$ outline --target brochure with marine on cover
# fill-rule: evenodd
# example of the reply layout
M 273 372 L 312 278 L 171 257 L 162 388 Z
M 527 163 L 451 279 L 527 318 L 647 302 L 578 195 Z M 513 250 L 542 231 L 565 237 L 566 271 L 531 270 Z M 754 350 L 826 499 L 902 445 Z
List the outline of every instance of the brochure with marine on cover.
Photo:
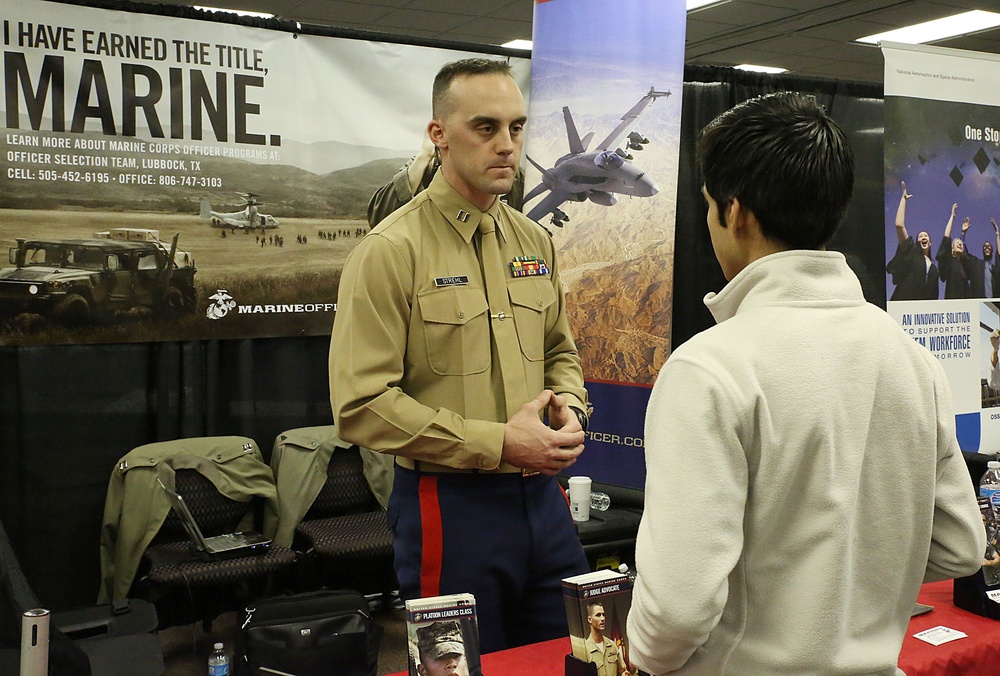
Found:
M 628 659 L 628 643 L 626 633 L 626 620 L 631 603 L 632 589 L 632 579 L 626 575 L 610 570 L 600 570 L 564 579 L 563 590 L 573 656 L 581 661 L 598 664 L 598 673 L 614 676 L 635 673 Z
M 475 597 L 471 594 L 466 593 L 409 600 L 405 602 L 410 676 L 428 676 L 432 674 L 445 673 L 461 676 L 482 676 Z

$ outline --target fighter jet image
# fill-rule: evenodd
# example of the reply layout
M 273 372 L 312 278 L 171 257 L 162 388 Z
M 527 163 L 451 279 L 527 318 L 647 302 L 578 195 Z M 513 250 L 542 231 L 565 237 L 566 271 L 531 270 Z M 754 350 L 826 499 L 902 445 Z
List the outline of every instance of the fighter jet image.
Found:
M 542 182 L 527 193 L 524 198 L 525 204 L 547 191 L 550 193 L 528 212 L 528 217 L 539 221 L 551 213 L 550 224 L 561 228 L 570 217 L 559 207 L 568 201 L 582 202 L 587 200 L 603 206 L 612 206 L 617 203 L 617 195 L 648 197 L 656 194 L 658 189 L 651 177 L 631 162 L 634 157 L 629 151 L 641 151 L 650 140 L 634 129 L 642 112 L 657 98 L 670 96 L 670 91 L 660 92 L 651 87 L 648 93 L 621 118 L 621 122 L 595 149 L 587 151 L 594 132 L 590 132 L 581 139 L 568 107 L 562 108 L 570 152 L 560 157 L 552 168 L 545 169 L 529 156 L 528 161 L 542 173 Z
M 244 208 L 240 211 L 226 213 L 213 211 L 210 203 L 206 200 L 201 201 L 200 219 L 211 219 L 212 227 L 246 230 L 273 229 L 278 227 L 279 223 L 273 216 L 258 212 L 258 195 L 251 192 L 237 193 L 244 199 Z

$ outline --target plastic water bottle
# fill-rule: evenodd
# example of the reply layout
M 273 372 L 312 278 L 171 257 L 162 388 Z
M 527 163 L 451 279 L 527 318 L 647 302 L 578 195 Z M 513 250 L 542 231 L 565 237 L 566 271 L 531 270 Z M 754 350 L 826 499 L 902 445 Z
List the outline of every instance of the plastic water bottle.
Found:
M 607 511 L 610 506 L 610 498 L 606 493 L 600 492 L 591 492 L 591 509 L 598 511 Z
M 213 651 L 208 659 L 208 672 L 209 676 L 230 676 L 231 672 L 230 663 L 230 659 L 224 648 L 224 643 L 214 643 Z
M 979 487 L 979 493 L 981 497 L 989 498 L 995 519 L 1000 513 L 1000 461 L 989 461 L 987 465 L 988 469 L 982 476 Z

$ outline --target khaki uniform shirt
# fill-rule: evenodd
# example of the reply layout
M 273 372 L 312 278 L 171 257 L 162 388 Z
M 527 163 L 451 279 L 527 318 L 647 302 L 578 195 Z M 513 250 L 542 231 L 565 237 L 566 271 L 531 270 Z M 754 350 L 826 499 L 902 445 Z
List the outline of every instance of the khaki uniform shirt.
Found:
M 364 447 L 450 467 L 490 470 L 500 468 L 506 408 L 497 354 L 492 346 L 488 305 L 474 238 L 483 213 L 453 190 L 439 171 L 428 188 L 370 232 L 349 256 L 341 280 L 330 354 L 331 402 L 340 437 Z M 551 237 L 537 224 L 496 199 L 489 211 L 498 224 L 501 254 L 527 385 L 531 398 L 547 388 L 565 397 L 568 405 L 586 410 L 581 363 L 571 335 Z M 517 255 L 543 258 L 551 272 L 537 276 L 513 277 L 507 264 Z M 470 216 L 462 223 L 460 211 Z
M 597 676 L 618 676 L 624 672 L 624 666 L 620 660 L 616 644 L 610 639 L 604 636 L 603 643 L 603 649 L 594 641 L 592 636 L 588 636 L 586 640 L 586 645 L 589 657 L 589 661 L 597 666 Z

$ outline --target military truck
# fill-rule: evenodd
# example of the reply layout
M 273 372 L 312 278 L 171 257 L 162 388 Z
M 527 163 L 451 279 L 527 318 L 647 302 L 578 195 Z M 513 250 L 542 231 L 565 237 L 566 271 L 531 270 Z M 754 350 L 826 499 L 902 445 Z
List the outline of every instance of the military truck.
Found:
M 119 312 L 139 308 L 149 308 L 156 316 L 172 318 L 194 310 L 196 305 L 195 270 L 193 258 L 187 253 L 184 266 L 177 263 L 177 242 L 179 235 L 175 235 L 169 246 L 157 239 L 150 241 L 134 241 L 119 239 L 32 240 L 17 238 L 17 245 L 9 250 L 9 262 L 13 267 L 0 270 L 0 313 L 7 316 L 29 313 L 38 314 L 68 325 L 109 321 Z

